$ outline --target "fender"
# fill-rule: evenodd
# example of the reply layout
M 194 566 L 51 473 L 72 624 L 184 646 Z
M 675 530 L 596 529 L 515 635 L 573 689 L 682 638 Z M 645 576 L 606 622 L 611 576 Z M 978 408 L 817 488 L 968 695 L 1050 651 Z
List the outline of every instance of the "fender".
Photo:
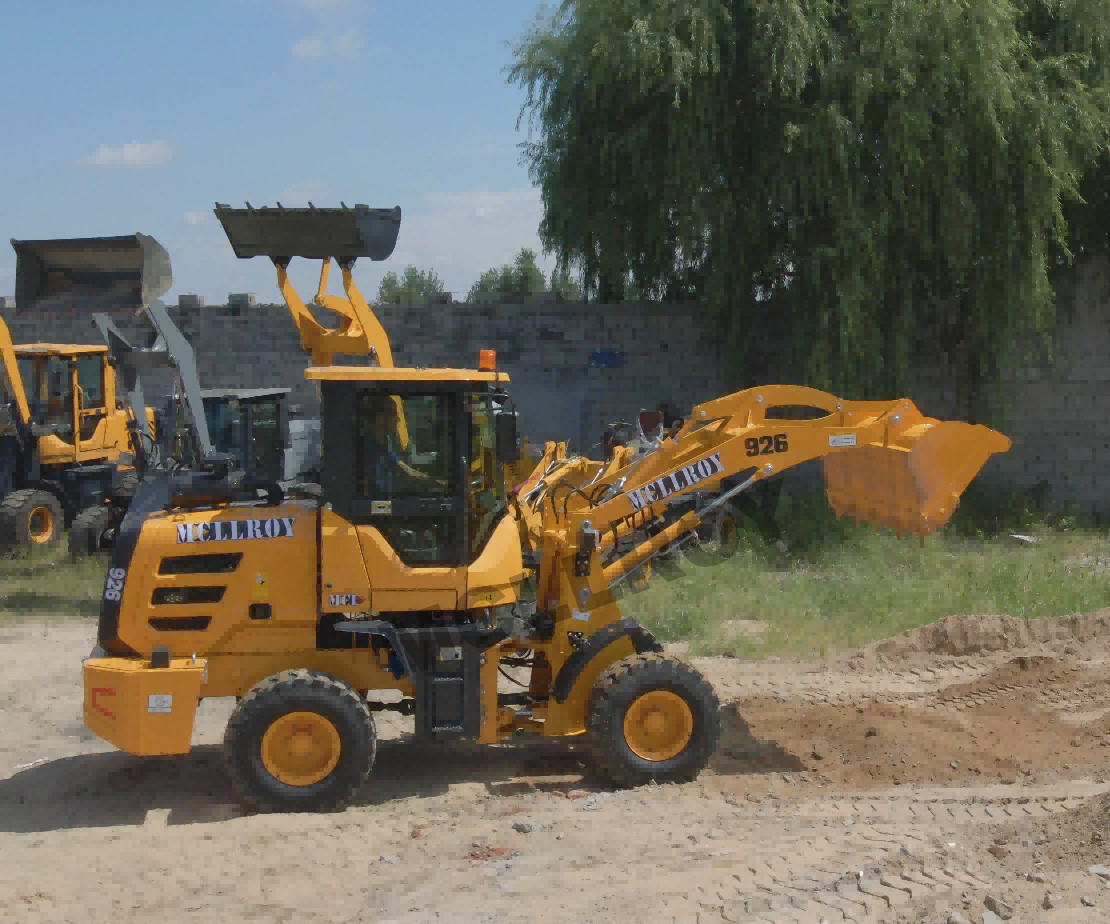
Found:
M 629 637 L 638 654 L 649 652 L 663 652 L 662 646 L 648 630 L 629 618 L 625 618 L 612 623 L 598 630 L 588 637 L 583 645 L 579 648 L 566 660 L 555 679 L 552 689 L 552 696 L 557 703 L 565 702 L 579 676 L 593 658 L 614 642 L 624 637 Z

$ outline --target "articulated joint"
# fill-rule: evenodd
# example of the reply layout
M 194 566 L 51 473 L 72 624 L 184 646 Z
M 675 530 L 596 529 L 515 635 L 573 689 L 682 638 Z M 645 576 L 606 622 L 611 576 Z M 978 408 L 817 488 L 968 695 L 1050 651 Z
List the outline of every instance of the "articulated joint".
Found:
M 590 560 L 600 544 L 600 534 L 598 530 L 593 529 L 589 520 L 584 520 L 579 531 L 579 549 L 575 555 L 575 577 L 588 577 L 590 573 Z

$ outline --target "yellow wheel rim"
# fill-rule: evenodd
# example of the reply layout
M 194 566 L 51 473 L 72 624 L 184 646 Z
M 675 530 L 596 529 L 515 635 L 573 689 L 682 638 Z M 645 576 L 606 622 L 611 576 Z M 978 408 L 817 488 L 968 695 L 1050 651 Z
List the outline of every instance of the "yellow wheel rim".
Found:
M 638 697 L 629 707 L 624 720 L 624 736 L 629 747 L 637 756 L 649 761 L 664 761 L 679 755 L 688 744 L 693 734 L 693 714 L 682 696 L 666 690 L 655 690 Z
M 339 733 L 331 721 L 318 713 L 301 711 L 285 714 L 270 725 L 262 739 L 261 755 L 264 768 L 276 779 L 290 786 L 310 786 L 326 778 L 337 765 L 341 749 Z
M 28 519 L 28 534 L 31 541 L 36 544 L 45 544 L 51 539 L 54 529 L 54 515 L 48 507 L 40 506 L 32 509 Z

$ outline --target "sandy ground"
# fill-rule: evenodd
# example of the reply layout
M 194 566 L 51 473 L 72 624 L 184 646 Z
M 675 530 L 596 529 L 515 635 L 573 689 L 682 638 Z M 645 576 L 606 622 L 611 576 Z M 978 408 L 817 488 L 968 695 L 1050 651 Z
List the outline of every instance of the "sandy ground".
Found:
M 379 713 L 380 757 L 359 801 L 340 815 L 245 816 L 233 799 L 218 749 L 230 702 L 202 703 L 191 753 L 185 758 L 136 758 L 114 751 L 82 728 L 79 660 L 92 647 L 93 623 L 22 627 L 0 632 L 0 917 L 15 922 L 189 921 L 342 922 L 701 922 L 1090 922 L 1110 920 L 1110 853 L 1110 610 L 1093 616 L 1030 625 L 1001 617 L 956 617 L 832 661 L 810 664 L 694 659 L 723 697 L 725 734 L 709 770 L 693 783 L 611 792 L 588 777 L 574 743 L 527 740 L 494 748 L 416 745 L 407 739 L 412 720 Z

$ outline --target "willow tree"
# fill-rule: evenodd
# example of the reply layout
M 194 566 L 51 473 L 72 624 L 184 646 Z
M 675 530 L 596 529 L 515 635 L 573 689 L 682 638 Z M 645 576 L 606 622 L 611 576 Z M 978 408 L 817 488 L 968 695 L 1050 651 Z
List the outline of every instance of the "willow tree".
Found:
M 545 204 L 539 238 L 561 267 L 577 266 L 588 294 L 601 301 L 620 298 L 628 284 L 663 299 L 699 299 L 724 325 L 738 383 L 761 371 L 760 357 L 774 347 L 777 369 L 853 397 L 904 392 L 911 363 L 923 351 L 948 353 L 969 396 L 1022 351 L 1047 349 L 1055 322 L 1049 267 L 1070 257 L 1065 205 L 1078 209 L 1081 180 L 1106 188 L 1093 171 L 1110 129 L 1110 0 L 568 0 L 540 18 L 516 46 L 509 78 L 528 90 L 523 112 L 536 130 L 523 154 Z

